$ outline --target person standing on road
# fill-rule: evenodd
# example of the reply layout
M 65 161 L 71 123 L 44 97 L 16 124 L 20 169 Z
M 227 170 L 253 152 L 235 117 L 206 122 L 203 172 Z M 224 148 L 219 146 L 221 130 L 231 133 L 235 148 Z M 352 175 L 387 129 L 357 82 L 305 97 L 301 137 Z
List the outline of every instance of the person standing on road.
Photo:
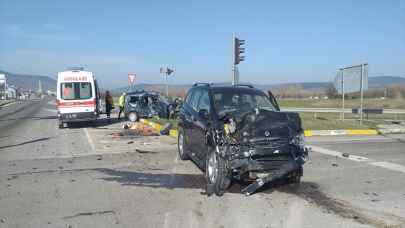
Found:
M 106 108 L 106 112 L 108 121 L 112 121 L 110 119 L 111 110 L 114 109 L 114 105 L 112 96 L 111 96 L 109 91 L 106 91 L 105 100 Z
M 125 97 L 126 93 L 124 92 L 119 98 L 119 110 L 118 119 L 120 119 L 121 113 L 124 113 L 125 101 Z

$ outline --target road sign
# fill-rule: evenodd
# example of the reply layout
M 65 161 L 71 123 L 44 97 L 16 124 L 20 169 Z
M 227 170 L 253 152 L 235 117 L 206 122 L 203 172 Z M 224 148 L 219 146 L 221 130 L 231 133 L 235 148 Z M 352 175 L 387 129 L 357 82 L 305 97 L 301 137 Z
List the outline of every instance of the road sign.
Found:
M 358 92 L 362 90 L 368 90 L 368 64 L 364 64 L 360 65 L 352 66 L 340 69 L 336 76 L 334 84 L 336 89 L 339 94 L 347 93 L 351 93 Z M 341 85 L 344 83 L 344 86 Z
M 351 93 L 360 91 L 360 125 L 362 125 L 363 119 L 363 102 L 364 90 L 368 90 L 368 63 L 364 64 L 356 65 L 343 68 L 340 69 L 335 79 L 335 87 L 339 94 L 342 94 L 342 111 L 341 116 L 344 121 L 345 97 L 345 93 Z
M 129 85 L 130 83 L 131 87 L 135 82 L 136 74 L 128 74 Z

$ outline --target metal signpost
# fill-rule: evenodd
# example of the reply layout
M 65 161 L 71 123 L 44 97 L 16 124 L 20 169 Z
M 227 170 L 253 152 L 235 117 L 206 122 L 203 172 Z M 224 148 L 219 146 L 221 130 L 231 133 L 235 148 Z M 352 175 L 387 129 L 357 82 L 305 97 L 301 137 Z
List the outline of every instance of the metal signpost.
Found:
M 335 87 L 339 94 L 342 94 L 342 110 L 341 117 L 343 121 L 345 117 L 345 95 L 348 93 L 360 92 L 360 107 L 359 111 L 360 117 L 360 123 L 362 126 L 363 120 L 363 112 L 364 94 L 364 90 L 368 90 L 368 64 L 366 63 L 364 64 L 356 65 L 343 68 L 339 69 L 339 71 L 335 79 Z
M 134 74 L 130 73 L 129 75 L 128 73 L 128 79 L 130 87 L 131 92 L 133 90 L 133 86 L 135 82 L 136 76 L 136 74 Z

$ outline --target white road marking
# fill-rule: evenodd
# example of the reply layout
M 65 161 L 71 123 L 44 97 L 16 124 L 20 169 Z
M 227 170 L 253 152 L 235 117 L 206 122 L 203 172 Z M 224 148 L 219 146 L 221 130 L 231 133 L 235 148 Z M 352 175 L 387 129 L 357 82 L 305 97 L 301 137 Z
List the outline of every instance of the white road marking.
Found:
M 172 187 L 174 183 L 176 172 L 177 174 L 177 169 L 178 157 L 177 152 L 174 160 L 174 162 L 173 160 L 174 165 L 171 171 L 171 173 L 169 182 L 169 186 Z
M 405 166 L 404 166 L 397 164 L 389 162 L 371 162 L 373 163 L 368 163 L 375 166 L 376 166 L 385 168 L 391 170 L 405 173 Z
M 95 147 L 95 145 L 87 129 L 88 128 L 84 128 L 84 131 L 86 135 L 88 141 L 93 152 L 96 150 Z
M 166 228 L 171 228 L 170 225 L 169 218 L 170 220 L 170 212 L 167 212 L 165 215 L 164 223 L 163 227 Z
M 341 152 L 328 149 L 316 146 L 309 146 L 311 147 L 313 151 L 320 153 L 329 155 L 338 157 L 355 161 L 360 161 L 358 162 L 367 161 L 371 161 L 371 160 L 365 157 L 353 155 L 349 155 L 348 157 L 343 156 L 344 153 Z
M 324 154 L 354 161 L 361 162 L 365 162 L 365 165 L 366 164 L 383 168 L 394 171 L 405 173 L 405 166 L 404 166 L 394 163 L 382 161 L 376 161 L 372 159 L 365 157 L 353 155 L 349 155 L 348 157 L 344 157 L 342 152 L 331 150 L 316 146 L 311 146 L 312 150 L 312 151 Z
M 289 206 L 288 210 L 288 214 L 286 220 L 285 218 L 286 224 L 282 227 L 288 228 L 292 228 L 301 227 L 304 209 L 304 205 L 302 201 L 295 201 Z

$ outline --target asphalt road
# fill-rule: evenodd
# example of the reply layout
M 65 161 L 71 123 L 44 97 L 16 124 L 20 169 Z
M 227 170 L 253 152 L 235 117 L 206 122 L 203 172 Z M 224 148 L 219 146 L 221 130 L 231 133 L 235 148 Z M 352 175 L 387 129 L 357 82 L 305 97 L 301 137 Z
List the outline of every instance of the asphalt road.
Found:
M 177 160 L 176 140 L 163 136 L 136 136 L 127 131 L 120 137 L 112 133 L 122 132 L 121 123 L 109 124 L 102 120 L 96 127 L 77 125 L 69 129 L 57 129 L 56 112 L 52 101 L 44 100 L 16 104 L 0 110 L 0 227 L 230 227 L 405 227 L 405 135 L 364 137 L 329 137 L 311 138 L 307 141 L 313 148 L 310 161 L 306 164 L 301 186 L 295 187 L 276 182 L 248 198 L 240 194 L 241 186 L 235 183 L 223 197 L 209 197 L 205 195 L 203 174 L 191 162 Z

